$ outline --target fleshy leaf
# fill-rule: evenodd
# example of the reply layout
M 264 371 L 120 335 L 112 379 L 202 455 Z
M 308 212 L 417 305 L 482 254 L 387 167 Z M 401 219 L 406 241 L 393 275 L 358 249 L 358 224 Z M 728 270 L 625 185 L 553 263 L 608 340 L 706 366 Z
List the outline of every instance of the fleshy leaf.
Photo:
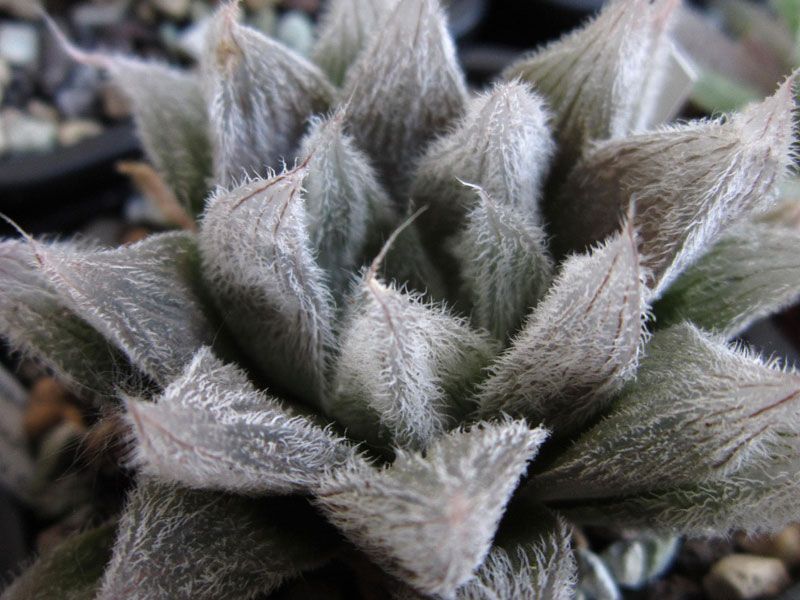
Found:
M 213 492 L 192 491 L 141 479 L 130 497 L 119 526 L 119 532 L 98 600 L 170 598 L 177 600 L 235 600 L 258 597 L 275 589 L 286 579 L 322 564 L 329 558 L 337 540 L 307 505 L 295 498 L 290 504 L 281 499 L 258 500 Z
M 388 195 L 379 182 L 368 158 L 356 147 L 352 137 L 343 132 L 343 113 L 340 111 L 328 120 L 314 122 L 312 131 L 303 142 L 301 155 L 308 156 L 308 173 L 304 181 L 306 206 L 308 217 L 307 225 L 310 241 L 317 254 L 319 265 L 328 271 L 331 287 L 340 298 L 352 283 L 353 274 L 365 261 L 365 252 L 376 251 L 399 219 Z
M 486 555 L 504 507 L 530 460 L 546 437 L 546 431 L 540 428 L 530 430 L 523 421 L 479 425 L 468 432 L 459 431 L 451 433 L 432 444 L 424 457 L 419 454 L 399 451 L 393 466 L 379 472 L 369 467 L 334 472 L 320 488 L 317 501 L 325 514 L 354 543 L 367 552 L 376 563 L 422 593 L 452 597 L 457 587 L 469 580 Z
M 533 422 L 543 422 L 558 434 L 565 434 L 584 424 L 601 411 L 624 383 L 634 377 L 645 336 L 644 324 L 648 312 L 646 278 L 636 247 L 636 237 L 629 223 L 621 233 L 589 254 L 572 256 L 565 263 L 547 295 L 542 299 L 506 352 L 500 356 L 491 369 L 491 376 L 482 384 L 479 396 L 480 414 L 485 416 L 502 412 L 525 417 Z
M 656 279 L 657 295 L 685 268 L 694 261 L 725 227 L 742 216 L 769 207 L 789 164 L 793 139 L 793 76 L 783 84 L 774 96 L 724 121 L 717 120 L 696 122 L 597 144 L 574 169 L 562 188 L 553 226 L 559 233 L 557 251 L 576 250 L 603 239 L 618 228 L 619 220 L 633 201 L 636 213 L 634 223 L 639 235 L 641 253 Z
M 214 134 L 214 156 L 216 183 L 228 187 L 248 176 L 265 176 L 269 168 L 276 168 L 292 159 L 305 129 L 306 121 L 311 115 L 326 112 L 333 98 L 333 88 L 318 68 L 281 44 L 248 27 L 236 23 L 237 5 L 233 3 L 223 5 L 216 13 L 210 26 L 204 59 L 210 110 L 211 129 Z
M 18 352 L 41 361 L 61 378 L 107 396 L 113 395 L 117 386 L 132 387 L 136 379 L 144 380 L 143 373 L 138 375 L 123 353 L 110 344 L 104 337 L 70 309 L 41 271 L 30 243 L 14 240 L 0 242 L 0 334 Z
M 608 3 L 597 17 L 582 28 L 571 33 L 510 65 L 503 73 L 505 80 L 520 79 L 530 84 L 535 91 L 545 96 L 554 114 L 553 127 L 559 147 L 559 164 L 567 168 L 580 156 L 590 140 L 614 138 L 628 134 L 636 127 L 648 123 L 650 113 L 655 107 L 662 84 L 661 79 L 670 47 L 668 31 L 672 13 L 678 4 L 677 0 L 616 0 Z
M 199 261 L 195 237 L 187 233 L 165 233 L 151 236 L 135 244 L 111 250 L 70 251 L 58 246 L 40 247 L 37 253 L 43 270 L 60 296 L 74 312 L 78 314 L 127 355 L 131 362 L 161 385 L 165 385 L 182 371 L 196 350 L 214 341 L 215 329 L 199 296 Z
M 313 424 L 306 418 L 289 414 L 276 400 L 256 390 L 243 373 L 231 365 L 224 365 L 205 348 L 199 352 L 180 378 L 168 386 L 156 403 L 133 400 L 127 402 L 130 423 L 137 442 L 133 464 L 149 475 L 167 482 L 178 482 L 189 487 L 233 491 L 243 493 L 279 494 L 306 491 L 314 486 L 326 469 L 339 467 L 354 459 L 354 450 L 328 431 Z
M 96 596 L 97 591 L 105 567 L 111 554 L 115 531 L 115 523 L 107 523 L 69 538 L 54 549 L 45 554 L 13 582 L 0 596 L 1 600 L 93 600 Z
M 757 356 L 728 346 L 689 325 L 681 325 L 656 333 L 647 348 L 647 356 L 641 362 L 636 381 L 628 385 L 605 418 L 584 434 L 545 471 L 531 482 L 531 490 L 542 499 L 602 498 L 644 493 L 670 492 L 676 489 L 740 476 L 743 469 L 770 471 L 776 465 L 798 456 L 800 389 L 800 374 L 765 363 Z
M 342 86 L 347 71 L 359 54 L 379 31 L 398 0 L 332 0 L 327 2 L 317 30 L 317 39 L 311 53 L 312 60 L 321 67 L 335 85 Z
M 553 265 L 546 248 L 546 233 L 526 212 L 516 207 L 498 203 L 480 188 L 475 188 L 479 201 L 468 214 L 465 227 L 453 239 L 451 251 L 460 264 L 460 273 L 467 300 L 472 307 L 472 318 L 475 324 L 490 331 L 496 339 L 504 342 L 516 334 L 528 312 L 535 307 L 550 285 L 553 277 Z
M 114 82 L 131 101 L 138 133 L 149 158 L 177 198 L 192 215 L 197 216 L 202 212 L 212 173 L 212 155 L 207 108 L 200 78 L 194 74 L 177 70 L 163 65 L 117 56 L 102 57 L 102 63 L 112 76 Z
M 327 355 L 332 344 L 331 322 L 333 302 L 322 271 L 314 259 L 306 227 L 307 216 L 301 195 L 302 185 L 307 169 L 303 166 L 268 178 L 250 181 L 230 191 L 221 191 L 211 199 L 201 224 L 200 243 L 204 277 L 227 323 L 241 345 L 273 383 L 312 402 L 322 398 Z
M 327 410 L 351 428 L 352 434 L 376 442 L 376 436 L 383 434 L 392 442 L 403 448 L 421 449 L 439 437 L 469 411 L 464 401 L 494 352 L 493 345 L 486 336 L 471 329 L 466 322 L 438 306 L 425 303 L 420 294 L 403 292 L 394 286 L 381 283 L 375 276 L 377 261 L 366 275 L 342 332 L 340 341 L 341 351 L 336 364 L 332 404 Z
M 463 112 L 467 96 L 464 78 L 456 59 L 454 46 L 446 27 L 446 18 L 435 0 L 404 0 L 398 4 L 379 32 L 364 49 L 348 73 L 341 96 L 345 100 L 346 125 L 360 147 L 374 159 L 380 175 L 402 209 L 404 203 L 412 166 L 426 143 L 445 130 L 451 121 Z
M 490 92 L 471 99 L 464 117 L 453 131 L 432 143 L 420 159 L 410 193 L 415 206 L 429 206 L 429 211 L 419 224 L 431 223 L 431 235 L 439 239 L 452 233 L 464 223 L 467 212 L 477 204 L 476 193 L 462 182 L 480 186 L 496 203 L 517 209 L 538 223 L 540 191 L 554 150 L 554 144 L 548 128 L 548 114 L 541 99 L 530 92 L 524 84 L 514 82 L 499 84 Z
M 797 251 L 800 246 L 800 233 L 796 229 L 768 223 L 741 223 L 730 228 L 709 251 L 677 278 L 655 306 L 656 321 L 659 326 L 672 325 L 688 319 L 703 329 L 719 331 L 725 338 L 731 338 L 744 330 L 753 322 L 793 303 L 800 295 L 800 258 Z

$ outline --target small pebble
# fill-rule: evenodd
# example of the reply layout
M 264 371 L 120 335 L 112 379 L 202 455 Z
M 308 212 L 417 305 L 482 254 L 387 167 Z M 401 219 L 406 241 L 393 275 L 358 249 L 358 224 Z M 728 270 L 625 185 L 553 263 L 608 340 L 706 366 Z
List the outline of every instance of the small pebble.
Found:
M 647 554 L 644 544 L 637 540 L 621 540 L 612 544 L 602 552 L 601 557 L 619 585 L 637 590 L 646 583 L 649 577 L 647 569 Z
M 102 125 L 96 121 L 87 119 L 70 120 L 60 124 L 58 131 L 58 137 L 59 143 L 63 146 L 71 146 L 83 140 L 100 134 L 103 130 Z
M 714 565 L 703 581 L 704 590 L 712 600 L 750 600 L 766 596 L 773 596 L 781 592 L 791 581 L 784 563 L 778 559 L 747 554 L 732 554 L 723 558 Z
M 763 535 L 753 536 L 739 535 L 736 539 L 740 547 L 747 552 L 781 559 L 790 568 L 800 565 L 800 523 L 794 523 L 773 535 Z
M 17 109 L 8 108 L 0 112 L 0 128 L 2 132 L 4 150 L 10 154 L 43 153 L 53 150 L 57 144 L 57 126 L 55 122 L 30 116 Z
M 306 13 L 294 10 L 285 13 L 279 18 L 276 27 L 276 38 L 300 54 L 306 56 L 310 53 L 312 47 L 314 42 L 314 26 L 310 18 Z
M 46 121 L 57 122 L 59 118 L 59 115 L 57 109 L 51 105 L 39 99 L 34 98 L 29 101 L 26 110 L 29 115 L 35 118 Z
M 34 67 L 38 60 L 39 54 L 39 33 L 35 25 L 27 23 L 7 21 L 0 24 L 0 57 L 13 66 Z
M 151 0 L 151 5 L 158 11 L 168 17 L 179 20 L 185 18 L 188 14 L 191 4 L 190 0 Z

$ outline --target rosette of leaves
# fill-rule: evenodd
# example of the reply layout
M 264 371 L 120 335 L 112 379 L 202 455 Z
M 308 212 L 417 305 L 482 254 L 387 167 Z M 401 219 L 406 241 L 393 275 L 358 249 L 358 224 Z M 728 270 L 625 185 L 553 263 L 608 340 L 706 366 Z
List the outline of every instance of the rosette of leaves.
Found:
M 3 598 L 47 597 L 55 580 L 75 598 L 257 598 L 290 585 L 297 575 L 310 582 L 332 562 L 355 590 L 401 598 L 570 598 L 577 578 L 569 523 L 609 525 L 664 533 L 706 535 L 775 529 L 800 517 L 800 374 L 729 342 L 747 324 L 800 296 L 799 231 L 759 216 L 773 205 L 792 158 L 794 76 L 762 103 L 719 119 L 664 125 L 649 122 L 657 107 L 674 0 L 617 0 L 581 29 L 520 59 L 487 91 L 468 90 L 440 7 L 432 0 L 331 0 L 310 62 L 238 22 L 236 5 L 223 5 L 212 20 L 202 64 L 190 73 L 126 57 L 92 55 L 130 97 L 151 163 L 197 223 L 197 231 L 155 234 L 136 244 L 110 250 L 22 238 L 0 244 L 0 326 L 10 346 L 37 359 L 127 425 L 127 467 L 136 477 L 114 536 L 84 534 L 63 551 L 103 556 L 107 566 L 72 578 L 57 555 L 34 565 Z

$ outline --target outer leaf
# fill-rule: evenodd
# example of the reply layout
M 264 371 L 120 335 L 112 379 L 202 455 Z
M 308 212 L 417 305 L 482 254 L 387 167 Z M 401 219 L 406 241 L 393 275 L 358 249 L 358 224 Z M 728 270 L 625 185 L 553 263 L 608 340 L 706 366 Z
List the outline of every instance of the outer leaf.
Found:
M 515 82 L 496 85 L 492 91 L 469 100 L 466 114 L 453 131 L 430 145 L 419 161 L 411 191 L 414 205 L 428 206 L 430 211 L 419 224 L 431 224 L 429 235 L 438 239 L 452 233 L 464 223 L 467 212 L 478 203 L 474 191 L 461 182 L 467 182 L 480 186 L 497 204 L 517 209 L 538 223 L 540 191 L 555 146 L 548 128 L 548 114 L 541 99 L 530 92 L 524 84 Z
M 142 374 L 137 375 L 124 354 L 106 341 L 104 337 L 68 307 L 41 270 L 32 246 L 27 242 L 9 240 L 0 243 L 0 333 L 14 349 L 42 361 L 61 377 L 105 395 L 113 395 L 116 386 L 133 387 L 136 379 L 144 379 Z M 74 251 L 73 247 L 60 247 L 66 252 Z
M 284 46 L 254 30 L 236 23 L 237 4 L 231 3 L 222 6 L 213 18 L 206 44 L 208 49 L 204 59 L 210 108 L 211 127 L 214 134 L 214 157 L 216 181 L 223 186 L 229 186 L 247 176 L 266 175 L 268 168 L 275 168 L 293 158 L 309 116 L 327 111 L 333 97 L 333 88 L 319 69 Z
M 742 216 L 769 206 L 780 181 L 787 171 L 793 139 L 792 127 L 794 104 L 792 91 L 793 77 L 785 82 L 775 95 L 724 122 L 719 120 L 686 124 L 596 145 L 573 171 L 562 189 L 554 227 L 558 232 L 562 249 L 575 249 L 604 238 L 618 228 L 618 220 L 633 200 L 636 213 L 634 224 L 639 234 L 641 252 L 656 278 L 657 295 L 712 242 L 721 230 Z
M 344 82 L 347 71 L 358 55 L 378 32 L 391 12 L 397 0 L 332 0 L 326 4 L 325 9 L 317 29 L 317 39 L 311 53 L 312 60 L 321 67 L 335 85 L 340 86 Z
M 382 242 L 399 218 L 388 195 L 380 184 L 368 159 L 355 145 L 353 138 L 343 132 L 343 112 L 339 111 L 328 120 L 314 122 L 312 132 L 304 139 L 301 155 L 309 156 L 308 173 L 304 183 L 310 241 L 317 254 L 319 263 L 329 274 L 331 287 L 340 298 L 352 283 L 352 275 L 365 262 L 365 251 L 378 251 Z
M 38 560 L 12 583 L 0 596 L 1 600 L 94 600 L 106 564 L 111 554 L 111 549 L 114 539 L 115 523 L 108 523 L 72 537 L 66 540 Z
M 305 166 L 266 179 L 256 179 L 229 191 L 222 191 L 210 200 L 200 231 L 200 247 L 207 284 L 230 328 L 244 349 L 274 383 L 311 401 L 318 400 L 323 394 L 325 365 L 332 342 L 331 318 L 333 310 L 331 297 L 324 280 L 324 274 L 314 259 L 306 228 L 306 215 L 300 190 L 307 170 Z
M 498 424 L 479 426 L 469 432 L 454 432 L 434 443 L 425 457 L 400 451 L 391 469 L 379 471 L 363 468 L 335 472 L 321 487 L 318 503 L 327 516 L 357 545 L 366 550 L 378 564 L 422 593 L 452 597 L 457 587 L 470 579 L 488 551 L 492 537 L 504 507 L 526 465 L 546 436 L 544 429 L 529 430 L 524 422 L 506 422 Z
M 208 318 L 198 295 L 199 265 L 195 237 L 186 233 L 168 233 L 151 236 L 136 244 L 113 250 L 86 252 L 69 251 L 60 247 L 40 248 L 39 254 L 43 270 L 64 302 L 128 356 L 133 363 L 162 386 L 180 373 L 198 348 L 214 341 L 215 328 Z
M 244 373 L 229 365 L 224 365 L 206 349 L 200 351 L 181 377 L 169 386 L 155 404 L 149 402 L 129 400 L 127 404 L 131 426 L 138 443 L 134 463 L 147 474 L 168 482 L 179 482 L 190 487 L 236 491 L 243 493 L 289 493 L 311 489 L 327 469 L 338 467 L 355 459 L 354 451 L 341 440 L 302 417 L 293 417 L 283 409 L 277 401 L 258 391 L 248 382 Z
M 480 414 L 487 415 L 503 412 L 524 416 L 534 422 L 543 421 L 557 433 L 567 433 L 584 424 L 604 408 L 613 394 L 634 376 L 645 336 L 644 324 L 648 309 L 648 293 L 632 227 L 628 224 L 621 233 L 589 255 L 572 256 L 566 261 L 549 292 L 539 304 L 509 348 L 493 365 L 490 377 L 482 384 L 479 396 Z
M 160 64 L 114 56 L 103 58 L 103 65 L 111 74 L 115 83 L 131 101 L 138 132 L 148 156 L 182 204 L 196 217 L 202 212 L 212 172 L 212 156 L 207 109 L 200 79 L 197 75 L 176 70 Z
M 607 4 L 597 18 L 578 30 L 519 60 L 507 68 L 503 75 L 506 80 L 520 78 L 546 97 L 554 114 L 554 129 L 559 149 L 560 168 L 569 168 L 590 140 L 613 138 L 628 134 L 636 127 L 647 123 L 662 85 L 661 78 L 669 48 L 668 32 L 672 14 L 678 2 L 674 0 L 616 0 Z
M 468 215 L 465 228 L 453 238 L 452 254 L 459 260 L 464 289 L 469 302 L 473 307 L 473 322 L 490 331 L 496 339 L 504 341 L 516 334 L 526 315 L 538 302 L 550 285 L 553 274 L 553 265 L 546 248 L 545 231 L 525 212 L 515 207 L 497 203 L 483 189 L 477 188 L 478 202 Z
M 456 59 L 454 47 L 446 28 L 446 18 L 435 0 L 404 0 L 398 4 L 380 31 L 366 47 L 348 73 L 341 96 L 346 102 L 346 123 L 361 148 L 376 160 L 376 165 L 388 188 L 403 207 L 411 168 L 425 143 L 443 131 L 453 119 L 463 112 L 466 100 L 466 86 Z
M 800 295 L 800 260 L 796 252 L 800 244 L 800 232 L 792 228 L 766 223 L 742 223 L 733 227 L 702 257 L 673 283 L 655 307 L 658 325 L 669 325 L 688 320 L 707 330 L 718 330 L 725 338 L 731 338 L 744 330 L 753 322 L 793 303 Z
M 454 316 L 442 308 L 424 303 L 420 295 L 405 293 L 391 285 L 387 286 L 375 279 L 374 267 L 366 276 L 341 337 L 341 350 L 335 370 L 333 402 L 328 411 L 350 427 L 354 435 L 377 442 L 376 435 L 383 433 L 393 442 L 404 448 L 423 448 L 440 436 L 468 411 L 464 402 L 471 388 L 479 379 L 494 350 L 486 336 L 470 329 L 465 321 Z
M 613 497 L 650 492 L 659 493 L 744 475 L 742 470 L 770 472 L 778 465 L 798 456 L 800 387 L 800 373 L 781 370 L 748 353 L 732 349 L 687 324 L 657 333 L 648 346 L 648 355 L 642 362 L 635 382 L 629 384 L 606 418 L 587 432 L 530 485 L 538 497 L 547 499 Z
M 211 492 L 196 492 L 142 480 L 131 495 L 121 521 L 112 559 L 106 572 L 99 600 L 168 598 L 178 600 L 233 600 L 256 598 L 273 590 L 286 579 L 326 562 L 336 541 L 309 509 L 295 499 L 289 504 L 281 500 L 261 501 Z

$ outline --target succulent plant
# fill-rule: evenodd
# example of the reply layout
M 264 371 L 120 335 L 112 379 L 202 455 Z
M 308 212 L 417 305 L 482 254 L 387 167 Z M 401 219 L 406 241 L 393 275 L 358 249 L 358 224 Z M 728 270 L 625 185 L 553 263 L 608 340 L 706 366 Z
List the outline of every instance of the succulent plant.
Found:
M 187 72 L 126 57 L 72 53 L 106 70 L 132 100 L 142 141 L 154 167 L 197 224 L 197 231 L 157 233 L 133 245 L 104 250 L 84 243 L 15 239 L 0 244 L 0 330 L 11 347 L 42 362 L 87 399 L 125 425 L 124 467 L 136 475 L 118 523 L 85 532 L 25 572 L 2 598 L 56 597 L 84 598 L 257 598 L 333 562 L 356 590 L 399 598 L 568 598 L 575 594 L 577 571 L 569 524 L 594 524 L 661 533 L 708 535 L 775 529 L 800 517 L 800 374 L 730 341 L 751 322 L 800 297 L 799 231 L 765 214 L 775 203 L 793 158 L 793 75 L 767 100 L 725 118 L 666 125 L 657 122 L 675 0 L 613 0 L 585 27 L 518 60 L 485 92 L 468 90 L 436 0 L 330 0 L 310 62 L 237 21 L 235 3 L 220 7 L 209 30 L 206 53 L 197 71 Z

